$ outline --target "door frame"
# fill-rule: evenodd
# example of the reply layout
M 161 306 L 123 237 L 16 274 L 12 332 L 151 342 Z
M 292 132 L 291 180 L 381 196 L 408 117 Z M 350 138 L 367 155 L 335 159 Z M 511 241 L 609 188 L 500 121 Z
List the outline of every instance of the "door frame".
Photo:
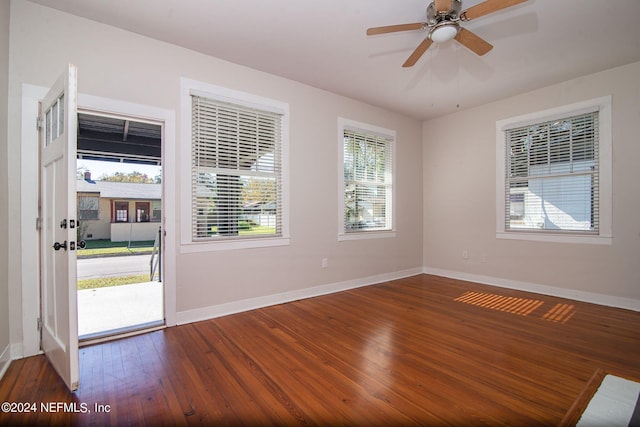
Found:
M 23 219 L 20 230 L 22 243 L 20 272 L 22 296 L 20 313 L 14 313 L 13 317 L 18 317 L 22 326 L 22 342 L 13 346 L 11 350 L 12 358 L 28 357 L 40 353 L 38 322 L 40 315 L 40 264 L 39 257 L 33 257 L 33 248 L 39 246 L 39 232 L 36 228 L 36 219 L 38 214 L 39 192 L 38 178 L 40 165 L 37 127 L 38 103 L 47 93 L 47 87 L 26 84 L 22 84 L 22 91 L 20 156 L 21 160 L 21 210 Z M 166 326 L 176 326 L 176 199 L 175 195 L 176 181 L 176 136 L 175 111 L 158 107 L 78 93 L 78 111 L 118 115 L 161 123 L 163 127 L 162 154 L 162 203 L 164 238 L 163 277 L 165 322 Z

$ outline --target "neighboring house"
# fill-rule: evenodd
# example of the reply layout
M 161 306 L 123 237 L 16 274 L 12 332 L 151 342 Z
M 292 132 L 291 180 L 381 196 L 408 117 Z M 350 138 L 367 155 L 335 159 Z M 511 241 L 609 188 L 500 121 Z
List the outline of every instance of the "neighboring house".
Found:
M 133 241 L 154 240 L 160 226 L 161 212 L 161 184 L 150 184 L 103 181 L 92 181 L 89 173 L 85 173 L 85 180 L 77 180 L 77 197 L 80 238 L 85 240 L 106 239 L 114 241 Z

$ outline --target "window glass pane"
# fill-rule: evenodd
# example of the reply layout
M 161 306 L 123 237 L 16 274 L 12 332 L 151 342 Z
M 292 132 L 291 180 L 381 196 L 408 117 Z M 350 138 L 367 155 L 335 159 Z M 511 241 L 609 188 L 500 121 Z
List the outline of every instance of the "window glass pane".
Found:
M 345 226 L 347 230 L 382 229 L 387 229 L 387 204 L 388 190 L 386 186 L 366 185 L 354 185 L 347 187 L 345 194 Z
M 48 146 L 52 141 L 52 137 L 51 133 L 52 127 L 52 111 L 50 108 L 45 114 L 45 146 Z
M 199 173 L 195 202 L 195 217 L 194 224 L 197 236 L 201 238 L 216 236 L 275 236 L 278 231 L 278 208 L 279 204 L 276 180 L 272 177 L 258 177 L 237 175 Z
M 192 220 L 193 240 L 226 239 L 281 236 L 282 211 L 281 167 L 282 115 L 217 101 L 202 97 L 192 96 L 193 118 L 193 166 L 192 187 L 193 215 Z
M 154 200 L 152 203 L 152 221 L 160 221 L 161 219 L 161 201 L 159 200 Z
M 78 205 L 79 213 L 78 217 L 83 220 L 97 220 L 99 217 L 99 197 L 92 197 L 82 196 L 78 198 L 79 207 Z
M 355 140 L 349 136 L 345 135 L 343 140 L 344 148 L 344 161 L 343 159 L 344 179 L 347 180 L 355 180 Z
M 149 203 L 147 202 L 136 202 L 136 222 L 149 222 L 151 218 L 150 211 Z
M 58 136 L 63 133 L 64 133 L 64 94 L 59 98 L 58 103 L 59 108 L 58 115 Z
M 373 230 L 386 230 L 391 229 L 392 173 L 392 157 L 391 140 L 382 136 L 372 135 L 365 131 L 345 130 L 343 139 L 344 149 L 343 165 L 344 171 L 344 218 L 345 232 L 353 232 Z
M 512 226 L 514 225 L 513 220 L 522 220 L 525 215 L 525 204 L 524 202 L 525 196 L 524 192 L 517 191 L 513 191 L 513 188 L 509 196 L 510 208 L 510 218 L 512 222 Z
M 114 205 L 114 221 L 117 222 L 128 222 L 128 212 L 129 206 L 128 202 L 115 202 Z
M 556 232 L 597 232 L 599 199 L 598 190 L 597 139 L 597 112 L 587 114 L 510 130 L 507 133 L 507 190 L 505 216 L 507 230 L 542 230 Z
M 59 119 L 59 102 L 55 102 L 57 103 L 54 103 L 51 109 L 51 118 L 52 126 L 51 130 L 52 136 L 52 140 L 55 140 L 59 135 L 58 127 L 59 123 L 58 117 Z

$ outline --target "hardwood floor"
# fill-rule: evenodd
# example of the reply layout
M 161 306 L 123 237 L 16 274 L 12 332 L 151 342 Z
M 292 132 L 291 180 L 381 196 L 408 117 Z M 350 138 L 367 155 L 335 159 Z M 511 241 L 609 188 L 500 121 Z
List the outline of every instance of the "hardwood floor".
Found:
M 0 413 L 0 425 L 28 424 L 79 425 L 296 425 L 426 425 L 558 425 L 597 369 L 638 381 L 640 377 L 640 313 L 426 275 L 418 276 L 219 318 L 82 348 L 80 352 L 80 389 L 71 395 L 42 355 L 14 361 L 0 383 L 0 402 L 36 403 L 35 413 Z M 60 413 L 41 411 L 41 405 L 55 403 Z

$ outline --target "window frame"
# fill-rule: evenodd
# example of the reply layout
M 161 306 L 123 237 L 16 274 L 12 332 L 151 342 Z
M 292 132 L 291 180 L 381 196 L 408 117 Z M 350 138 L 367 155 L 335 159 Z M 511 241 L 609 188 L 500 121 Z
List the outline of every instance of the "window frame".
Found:
M 130 217 L 130 206 L 129 201 L 117 200 L 113 200 L 113 214 L 112 223 L 129 223 Z M 125 212 L 126 216 L 125 220 L 118 220 L 118 214 L 119 210 Z M 119 204 L 122 208 L 122 206 L 126 205 L 126 209 L 118 209 Z
M 337 144 L 338 152 L 338 241 L 385 238 L 392 238 L 396 237 L 396 176 L 397 172 L 396 161 L 397 157 L 396 153 L 397 145 L 396 132 L 397 131 L 341 117 L 338 120 Z M 376 229 L 346 230 L 345 215 L 345 198 L 344 155 L 344 134 L 347 130 L 381 136 L 390 140 L 391 152 L 391 208 L 389 214 L 391 217 L 389 229 Z
M 151 215 L 150 222 L 161 222 L 162 218 L 162 201 L 160 200 L 152 200 L 151 203 Z
M 496 122 L 496 238 L 508 239 L 563 243 L 612 244 L 612 142 L 611 119 L 611 96 L 605 96 L 584 101 L 500 120 Z M 598 110 L 598 129 L 599 137 L 598 148 L 599 178 L 599 229 L 597 234 L 580 234 L 568 231 L 566 233 L 546 230 L 528 230 L 506 229 L 505 212 L 506 204 L 505 199 L 506 177 L 506 133 L 510 129 L 532 125 L 565 118 Z
M 98 196 L 78 195 L 78 219 L 86 221 L 96 221 L 100 220 L 100 197 Z M 83 201 L 88 199 L 95 200 L 96 209 L 82 209 L 84 204 Z M 91 213 L 95 212 L 95 218 L 93 213 L 89 219 L 82 213 L 91 212 Z
M 151 202 L 147 201 L 136 201 L 135 204 L 135 219 L 134 217 L 136 223 L 142 223 L 151 222 Z M 142 211 L 146 218 L 140 218 Z
M 192 134 L 192 110 L 191 95 L 203 96 L 214 100 L 267 111 L 275 112 L 282 115 L 281 152 L 281 196 L 282 202 L 281 217 L 281 236 L 262 236 L 253 238 L 241 237 L 236 239 L 231 237 L 217 240 L 197 240 L 193 238 L 193 224 L 192 181 L 190 172 L 189 179 L 181 180 L 181 239 L 180 252 L 188 253 L 290 245 L 289 216 L 289 104 L 284 102 L 228 88 L 186 78 L 180 78 L 181 143 L 179 148 L 182 171 L 190 171 L 193 153 Z

